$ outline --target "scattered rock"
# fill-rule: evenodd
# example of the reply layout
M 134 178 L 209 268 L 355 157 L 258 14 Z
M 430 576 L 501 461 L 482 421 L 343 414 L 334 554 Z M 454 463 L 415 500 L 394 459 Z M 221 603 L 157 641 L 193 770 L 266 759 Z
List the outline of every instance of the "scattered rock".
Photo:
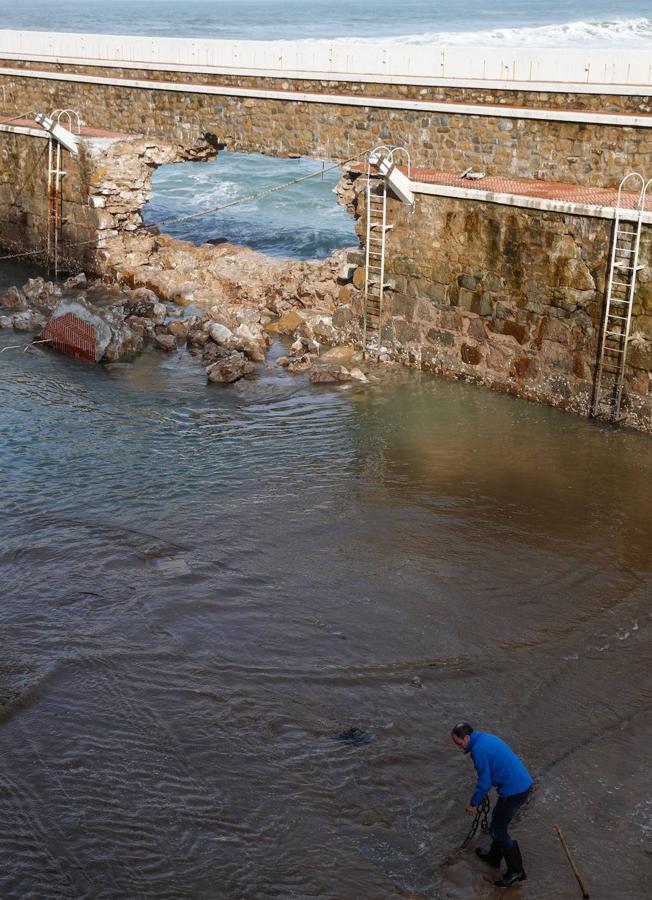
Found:
M 232 351 L 221 345 L 216 344 L 210 340 L 204 348 L 202 352 L 202 363 L 205 368 L 217 361 L 229 357 Z
M 311 368 L 313 360 L 310 354 L 307 353 L 297 358 L 289 359 L 288 362 L 287 367 L 290 372 L 296 373 L 304 371 Z
M 244 352 L 249 359 L 259 362 L 264 360 L 267 344 L 262 331 L 255 333 L 252 328 L 245 324 L 240 324 L 234 331 L 231 338 L 228 343 L 228 346 L 233 349 Z
M 344 345 L 339 345 L 329 349 L 321 355 L 322 362 L 344 363 L 349 362 L 355 354 L 355 350 L 352 346 Z
M 46 317 L 41 313 L 32 309 L 23 312 L 17 313 L 12 319 L 13 326 L 16 331 L 23 332 L 35 332 L 40 330 L 46 323 Z
M 206 371 L 209 382 L 227 383 L 231 383 L 240 379 L 246 375 L 251 374 L 255 369 L 254 364 L 247 359 L 244 354 L 236 351 L 226 358 L 218 361 L 209 366 Z
M 350 369 L 350 373 L 351 379 L 357 381 L 361 383 L 367 383 L 370 381 L 362 370 L 357 367 Z
M 177 341 L 174 335 L 162 333 L 164 334 L 156 334 L 154 337 L 154 344 L 160 348 L 168 352 L 173 351 L 177 349 Z
M 13 328 L 13 318 L 10 316 L 0 316 L 0 328 Z
M 30 307 L 41 312 L 52 312 L 58 303 L 62 293 L 62 289 L 57 285 L 50 281 L 46 281 L 41 277 L 28 279 L 27 283 L 23 286 L 22 291 Z
M 416 688 L 423 688 L 423 684 L 419 676 L 414 676 L 411 680 L 411 685 Z
M 314 370 L 310 375 L 309 381 L 313 384 L 339 383 L 350 382 L 352 379 L 350 371 L 343 366 L 337 365 L 327 365 Z
M 167 310 L 164 304 L 160 303 L 155 294 L 151 291 L 144 289 L 138 289 L 124 304 L 124 313 L 126 317 L 133 316 L 150 319 L 157 324 L 162 324 L 167 316 Z
M 211 339 L 216 343 L 222 345 L 227 345 L 230 340 L 233 336 L 233 332 L 224 325 L 217 322 L 211 322 L 208 327 L 208 333 Z
M 167 326 L 169 333 L 174 336 L 178 344 L 183 345 L 186 341 L 189 328 L 187 323 L 183 321 L 171 321 Z
M 352 282 L 354 273 L 357 267 L 355 263 L 349 263 L 347 262 L 342 265 L 337 274 L 337 280 L 339 284 L 346 284 Z
M 87 286 L 87 275 L 83 272 L 81 272 L 76 275 L 70 277 L 64 281 L 63 285 L 64 289 L 68 290 L 78 288 L 83 288 Z
M 267 326 L 268 331 L 272 331 L 272 326 L 274 326 L 273 331 L 280 334 L 293 334 L 304 321 L 304 317 L 299 314 L 296 310 L 291 310 L 280 317 L 280 318 L 277 322 Z
M 0 307 L 17 310 L 25 310 L 28 306 L 28 301 L 23 291 L 19 287 L 11 286 L 0 295 Z
M 339 305 L 333 313 L 332 320 L 333 326 L 338 329 L 344 329 L 352 325 L 355 320 L 355 316 L 349 305 Z

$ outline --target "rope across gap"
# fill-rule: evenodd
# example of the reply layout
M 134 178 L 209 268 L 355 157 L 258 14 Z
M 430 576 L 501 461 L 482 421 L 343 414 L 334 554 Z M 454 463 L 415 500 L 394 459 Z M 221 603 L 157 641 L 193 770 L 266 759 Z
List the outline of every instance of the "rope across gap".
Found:
M 243 197 L 237 198 L 224 204 L 200 210 L 196 212 L 151 224 L 143 227 L 140 232 L 145 232 L 212 214 L 240 204 L 254 201 L 268 195 L 288 188 L 317 177 L 322 177 L 326 173 L 348 165 L 367 156 L 369 151 L 365 151 L 340 163 L 335 163 L 327 168 L 322 168 L 312 173 Z M 45 252 L 45 248 L 38 249 L 0 256 L 0 261 L 3 261 L 41 255 Z M 68 243 L 67 248 L 81 247 L 97 243 L 97 237 L 90 240 Z

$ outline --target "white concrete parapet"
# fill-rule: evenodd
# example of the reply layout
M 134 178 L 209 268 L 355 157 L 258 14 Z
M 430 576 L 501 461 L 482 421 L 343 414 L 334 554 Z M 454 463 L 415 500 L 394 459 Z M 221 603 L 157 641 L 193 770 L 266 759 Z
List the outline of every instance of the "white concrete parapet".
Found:
M 479 84 L 487 87 L 557 91 L 647 94 L 652 91 L 652 54 L 646 50 L 602 49 L 470 48 L 396 44 L 332 42 L 278 42 L 160 38 L 26 31 L 0 30 L 0 57 L 14 59 L 163 70 L 246 74 L 305 79 L 469 86 Z

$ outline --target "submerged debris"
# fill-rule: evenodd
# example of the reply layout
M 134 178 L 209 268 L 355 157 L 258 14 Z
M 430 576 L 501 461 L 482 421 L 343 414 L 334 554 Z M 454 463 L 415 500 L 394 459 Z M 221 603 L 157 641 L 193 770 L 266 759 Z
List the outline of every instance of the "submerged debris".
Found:
M 335 740 L 355 746 L 365 745 L 371 743 L 375 738 L 375 733 L 366 731 L 358 727 L 354 727 L 342 732 L 335 736 Z

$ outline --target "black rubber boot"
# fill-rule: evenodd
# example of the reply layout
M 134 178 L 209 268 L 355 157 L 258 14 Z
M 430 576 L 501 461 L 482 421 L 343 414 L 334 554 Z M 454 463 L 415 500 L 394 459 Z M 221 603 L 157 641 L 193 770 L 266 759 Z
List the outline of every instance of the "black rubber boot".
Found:
M 526 880 L 526 876 L 518 843 L 514 841 L 511 847 L 504 850 L 504 856 L 507 863 L 507 872 L 500 878 L 494 881 L 494 885 L 500 888 L 504 888 Z
M 480 848 L 476 848 L 475 852 L 479 858 L 494 868 L 499 868 L 503 856 L 503 852 L 497 840 L 493 840 L 490 849 L 486 851 Z

